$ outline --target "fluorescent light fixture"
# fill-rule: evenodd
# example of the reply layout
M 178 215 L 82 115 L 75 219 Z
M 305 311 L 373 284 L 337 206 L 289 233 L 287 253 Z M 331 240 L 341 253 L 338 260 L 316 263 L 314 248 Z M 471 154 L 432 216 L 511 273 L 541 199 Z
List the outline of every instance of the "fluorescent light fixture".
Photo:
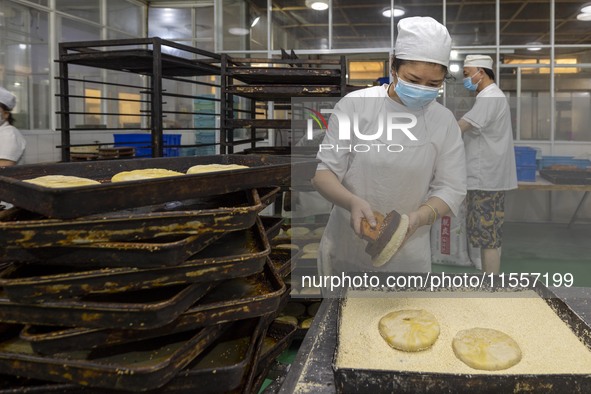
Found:
M 251 28 L 255 27 L 258 23 L 260 20 L 260 16 L 258 16 L 252 21 L 251 26 Z
M 385 17 L 390 18 L 392 17 L 392 12 L 394 17 L 398 17 L 403 16 L 406 12 L 404 8 L 398 7 L 395 6 L 393 9 L 389 8 L 387 8 L 382 11 L 382 15 Z
M 25 50 L 27 47 L 27 45 L 25 44 L 19 44 L 19 48 L 22 50 Z
M 328 9 L 329 5 L 328 4 L 328 0 L 306 0 L 305 3 L 307 7 L 318 11 L 322 11 Z
M 591 13 L 591 3 L 587 3 L 583 5 L 580 10 L 581 13 Z
M 528 46 L 527 50 L 532 51 L 540 51 L 542 48 L 539 46 L 543 44 L 540 42 L 530 42 L 525 45 L 529 45 L 529 48 Z
M 15 87 L 19 87 L 22 85 L 18 82 L 15 82 L 14 85 Z
M 233 27 L 228 29 L 228 32 L 233 35 L 240 36 L 244 36 L 249 34 L 249 29 L 248 29 L 241 27 Z
M 588 12 L 584 12 L 577 15 L 577 20 L 584 21 L 591 21 L 591 12 L 587 13 Z
M 450 65 L 450 72 L 455 73 L 459 71 L 460 70 L 460 66 L 459 65 L 454 63 Z
M 450 55 L 451 59 L 458 59 L 458 51 L 456 50 L 451 50 Z

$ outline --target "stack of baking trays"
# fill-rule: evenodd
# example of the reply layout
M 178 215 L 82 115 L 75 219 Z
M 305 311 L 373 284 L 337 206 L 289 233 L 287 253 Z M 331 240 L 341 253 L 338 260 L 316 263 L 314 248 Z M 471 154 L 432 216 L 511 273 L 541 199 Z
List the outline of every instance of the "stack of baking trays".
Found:
M 76 393 L 142 391 L 164 393 L 250 392 L 257 389 L 277 354 L 287 346 L 297 326 L 273 320 L 289 297 L 283 279 L 290 265 L 289 259 L 272 261 L 268 236 L 278 234 L 280 220 L 260 217 L 259 212 L 273 200 L 278 189 L 295 175 L 310 178 L 316 166 L 315 161 L 298 161 L 277 157 L 221 155 L 213 156 L 27 165 L 0 169 L 0 199 L 16 205 L 0 212 L 0 259 L 3 263 L 0 284 L 0 392 Z M 113 183 L 108 180 L 116 173 L 138 169 L 158 168 L 183 172 L 197 164 L 239 164 L 247 167 L 228 171 Z M 22 181 L 49 174 L 72 175 L 99 180 L 100 184 L 67 188 L 47 188 Z
M 283 223 L 278 234 L 270 239 L 271 245 L 276 256 L 275 260 L 283 260 L 292 255 L 291 271 L 286 280 L 292 284 L 291 292 L 292 300 L 281 310 L 278 320 L 297 325 L 295 337 L 301 339 L 306 335 L 319 308 L 321 300 L 320 288 L 303 288 L 301 277 L 305 275 L 314 276 L 318 275 L 317 260 L 320 241 L 324 232 L 326 221 L 325 215 L 318 215 L 300 219 L 292 219 L 287 223 Z

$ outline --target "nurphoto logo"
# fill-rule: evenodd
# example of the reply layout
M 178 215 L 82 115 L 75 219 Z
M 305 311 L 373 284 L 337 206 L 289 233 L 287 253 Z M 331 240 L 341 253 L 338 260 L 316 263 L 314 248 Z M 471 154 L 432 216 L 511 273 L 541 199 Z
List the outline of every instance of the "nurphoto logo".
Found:
M 328 124 L 323 114 L 332 114 L 338 123 L 338 141 L 345 144 L 320 143 L 319 151 L 327 150 L 363 152 L 386 150 L 393 153 L 402 152 L 404 148 L 401 143 L 383 143 L 385 137 L 385 141 L 392 141 L 395 133 L 403 133 L 410 141 L 417 141 L 416 137 L 410 130 L 417 125 L 417 118 L 413 113 L 387 112 L 379 113 L 376 119 L 372 122 L 370 130 L 364 129 L 360 130 L 360 114 L 354 112 L 350 114 L 334 109 L 323 109 L 319 112 L 306 107 L 312 117 L 307 119 L 306 138 L 312 141 L 314 137 L 314 124 L 318 125 L 320 129 L 328 132 Z

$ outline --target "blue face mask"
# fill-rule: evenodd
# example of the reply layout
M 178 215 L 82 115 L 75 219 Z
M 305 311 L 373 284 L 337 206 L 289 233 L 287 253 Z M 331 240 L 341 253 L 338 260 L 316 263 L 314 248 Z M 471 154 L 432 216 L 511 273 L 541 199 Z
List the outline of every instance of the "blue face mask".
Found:
M 427 105 L 433 101 L 438 96 L 439 88 L 429 87 L 408 82 L 401 80 L 397 74 L 397 79 L 398 81 L 394 89 L 404 105 L 411 109 L 418 109 Z
M 470 91 L 476 91 L 479 84 L 481 80 L 479 80 L 475 85 L 472 81 L 472 78 L 481 71 L 476 72 L 476 73 L 469 77 L 464 78 L 463 80 L 463 84 L 466 89 Z

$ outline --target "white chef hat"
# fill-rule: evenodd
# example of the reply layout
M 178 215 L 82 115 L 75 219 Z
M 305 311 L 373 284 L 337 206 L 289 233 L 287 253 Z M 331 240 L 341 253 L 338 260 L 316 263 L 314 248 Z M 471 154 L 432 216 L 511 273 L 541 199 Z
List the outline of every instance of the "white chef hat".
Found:
M 467 55 L 464 62 L 464 67 L 477 67 L 486 68 L 492 70 L 493 63 L 493 59 L 487 55 Z
M 0 103 L 4 104 L 9 110 L 11 110 L 15 107 L 16 103 L 16 96 L 14 95 L 10 92 L 2 87 L 0 87 Z
M 401 19 L 398 23 L 398 34 L 395 45 L 395 55 L 397 59 L 421 61 L 430 62 L 448 66 L 451 48 L 451 38 L 446 27 L 430 17 L 409 17 Z

